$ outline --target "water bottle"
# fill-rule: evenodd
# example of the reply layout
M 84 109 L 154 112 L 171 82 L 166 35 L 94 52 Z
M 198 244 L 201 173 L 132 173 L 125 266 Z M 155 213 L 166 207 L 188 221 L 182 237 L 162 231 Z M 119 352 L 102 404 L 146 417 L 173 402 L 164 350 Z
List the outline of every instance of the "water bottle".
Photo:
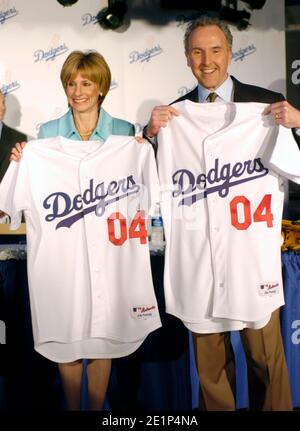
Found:
M 154 214 L 151 220 L 151 240 L 150 242 L 151 246 L 151 250 L 157 252 L 163 252 L 165 243 L 164 240 L 163 222 L 162 217 L 160 212 L 160 208 L 159 204 L 156 204 Z

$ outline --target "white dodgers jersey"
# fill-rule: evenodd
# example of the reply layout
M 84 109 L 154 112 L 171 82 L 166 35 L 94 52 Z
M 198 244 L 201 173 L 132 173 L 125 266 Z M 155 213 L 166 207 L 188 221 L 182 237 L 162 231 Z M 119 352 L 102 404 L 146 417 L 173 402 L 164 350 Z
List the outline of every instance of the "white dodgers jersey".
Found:
M 166 250 L 164 282 L 167 312 L 180 318 L 188 328 L 196 332 L 210 333 L 249 327 L 260 327 L 266 324 L 272 312 L 284 303 L 281 269 L 281 223 L 283 204 L 283 176 L 300 183 L 300 153 L 292 135 L 291 130 L 275 125 L 271 116 L 261 116 L 266 105 L 257 103 L 212 103 L 204 104 L 184 101 L 173 105 L 182 114 L 170 120 L 167 127 L 162 129 L 158 136 L 158 167 L 162 191 L 162 208 L 167 246 Z
M 59 362 L 69 362 L 81 358 L 106 358 L 123 356 L 135 351 L 150 332 L 161 326 L 152 280 L 146 225 L 147 209 L 159 200 L 157 171 L 152 148 L 149 144 L 138 144 L 134 138 L 126 136 L 110 136 L 104 143 L 100 141 L 73 141 L 61 137 L 32 141 L 25 146 L 20 163 L 12 162 L 0 186 L 0 208 L 11 216 L 11 225 L 13 229 L 17 228 L 21 219 L 21 211 L 24 210 L 26 221 L 28 260 L 28 276 L 35 349 L 47 358 Z

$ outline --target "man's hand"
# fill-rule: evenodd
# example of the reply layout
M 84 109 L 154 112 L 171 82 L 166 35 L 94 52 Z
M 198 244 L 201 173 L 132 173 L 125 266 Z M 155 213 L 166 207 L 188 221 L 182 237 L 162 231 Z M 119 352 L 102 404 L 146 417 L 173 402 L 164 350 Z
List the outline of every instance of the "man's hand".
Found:
M 139 144 L 143 144 L 148 143 L 148 141 L 142 137 L 140 136 L 136 136 L 134 137 L 135 139 Z
M 23 148 L 24 148 L 27 143 L 28 142 L 24 141 L 20 143 L 16 143 L 14 147 L 12 148 L 9 161 L 14 161 L 19 162 L 21 158 Z
M 264 110 L 263 115 L 271 114 L 274 118 L 275 123 L 283 126 L 287 128 L 300 128 L 300 111 L 298 110 L 286 101 L 280 101 L 282 102 L 277 102 L 270 105 Z
M 152 111 L 150 120 L 146 129 L 146 135 L 151 138 L 157 135 L 161 127 L 166 127 L 168 123 L 169 120 L 174 116 L 179 116 L 180 114 L 178 110 L 171 106 L 162 105 L 160 106 L 156 106 Z

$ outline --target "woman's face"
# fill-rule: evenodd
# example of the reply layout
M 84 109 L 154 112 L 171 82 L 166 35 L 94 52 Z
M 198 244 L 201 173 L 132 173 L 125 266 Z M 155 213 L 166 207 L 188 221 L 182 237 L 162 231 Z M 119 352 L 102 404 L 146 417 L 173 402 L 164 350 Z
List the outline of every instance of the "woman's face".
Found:
M 76 77 L 72 80 L 68 82 L 66 89 L 66 93 L 69 105 L 75 112 L 82 113 L 91 112 L 98 109 L 98 103 L 100 91 L 96 83 L 93 82 L 86 78 L 82 77 L 81 73 L 79 72 Z

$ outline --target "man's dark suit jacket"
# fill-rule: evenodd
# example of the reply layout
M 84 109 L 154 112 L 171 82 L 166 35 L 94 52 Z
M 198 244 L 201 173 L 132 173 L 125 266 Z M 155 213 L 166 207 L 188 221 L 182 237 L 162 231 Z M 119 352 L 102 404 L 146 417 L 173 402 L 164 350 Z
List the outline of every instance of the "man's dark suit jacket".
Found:
M 242 83 L 232 76 L 231 77 L 233 81 L 234 89 L 233 102 L 255 102 L 271 104 L 280 101 L 285 100 L 284 96 L 280 93 L 274 92 L 270 90 L 255 86 Z M 190 100 L 194 102 L 198 102 L 198 86 L 190 92 L 176 100 L 174 103 L 185 100 Z M 300 149 L 300 137 L 296 134 L 293 128 L 293 135 Z
M 26 135 L 16 130 L 9 127 L 3 123 L 1 124 L 3 125 L 0 140 L 0 181 L 1 181 L 9 165 L 9 159 L 12 147 L 18 142 L 27 141 Z

